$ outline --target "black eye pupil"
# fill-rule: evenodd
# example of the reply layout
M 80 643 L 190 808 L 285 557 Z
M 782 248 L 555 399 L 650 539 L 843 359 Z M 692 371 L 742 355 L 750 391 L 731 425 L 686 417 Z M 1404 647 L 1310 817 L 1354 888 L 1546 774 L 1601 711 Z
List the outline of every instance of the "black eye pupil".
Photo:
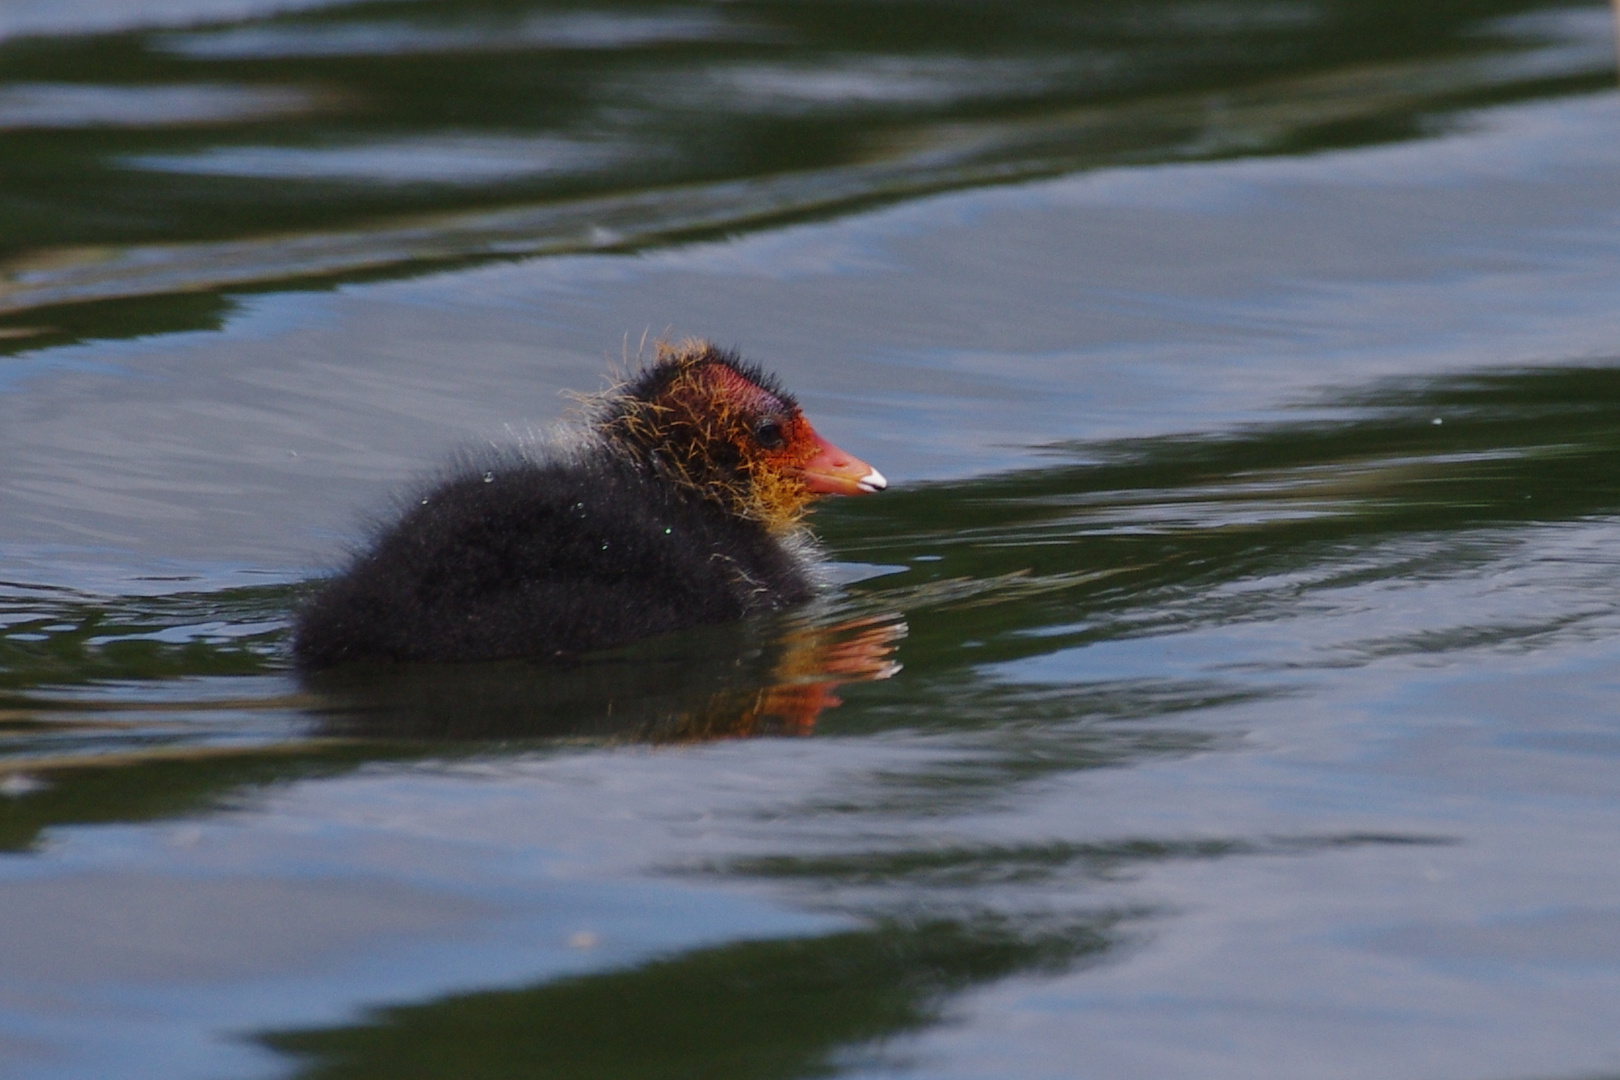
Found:
M 785 441 L 780 425 L 774 421 L 764 421 L 756 429 L 756 437 L 760 444 L 768 449 L 775 449 L 781 447 Z

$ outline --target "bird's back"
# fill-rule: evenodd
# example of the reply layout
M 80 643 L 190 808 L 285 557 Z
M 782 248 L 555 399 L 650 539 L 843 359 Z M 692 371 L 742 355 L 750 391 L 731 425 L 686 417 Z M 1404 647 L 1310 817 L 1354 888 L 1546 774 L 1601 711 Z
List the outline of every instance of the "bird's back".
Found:
M 507 461 L 465 471 L 423 496 L 342 573 L 321 585 L 297 619 L 293 653 L 305 669 L 364 660 L 428 661 L 563 655 L 605 648 L 684 627 L 722 622 L 808 600 L 813 588 L 802 562 L 758 522 L 738 517 L 621 459 L 599 456 L 579 461 Z

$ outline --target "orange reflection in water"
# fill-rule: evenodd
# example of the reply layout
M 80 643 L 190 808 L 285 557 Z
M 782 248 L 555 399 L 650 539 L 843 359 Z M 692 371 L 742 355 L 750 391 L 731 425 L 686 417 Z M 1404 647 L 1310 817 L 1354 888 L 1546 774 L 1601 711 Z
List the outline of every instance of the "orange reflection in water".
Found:
M 842 684 L 889 679 L 903 668 L 894 656 L 898 643 L 907 634 L 907 623 L 895 616 L 869 616 L 826 627 L 799 627 L 779 638 L 782 654 L 772 670 L 772 683 L 756 692 L 750 701 L 740 704 L 734 695 L 719 695 L 704 708 L 687 714 L 669 733 L 667 741 L 700 741 L 724 738 L 741 738 L 769 734 L 810 735 L 820 714 L 843 703 L 834 692 Z

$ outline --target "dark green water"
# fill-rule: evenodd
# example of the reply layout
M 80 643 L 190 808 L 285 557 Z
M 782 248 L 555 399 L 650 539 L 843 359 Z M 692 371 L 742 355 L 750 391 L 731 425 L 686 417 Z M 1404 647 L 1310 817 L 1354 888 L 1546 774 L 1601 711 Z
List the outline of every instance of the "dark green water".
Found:
M 3 17 L 0 172 L 0 327 L 38 332 L 10 339 L 26 349 L 77 337 L 215 325 L 228 307 L 223 288 L 422 271 L 427 265 L 513 254 L 627 249 L 835 214 L 936 191 L 1115 164 L 1296 153 L 1412 136 L 1458 107 L 1606 87 L 1612 65 L 1598 9 L 1507 1 L 1422 3 L 730 3 L 715 5 L 545 5 L 523 0 L 413 0 L 264 6 L 260 19 L 210 21 L 245 4 L 121 5 L 82 0 L 54 14 L 43 4 Z
M 1620 1075 L 1620 727 L 1620 307 L 1620 106 L 1608 9 L 1520 3 L 690 4 L 76 2 L 0 9 L 0 927 L 0 1073 L 22 1077 L 1594 1077 Z M 708 334 L 779 370 L 821 430 L 897 481 L 884 495 L 827 503 L 815 519 L 838 583 L 805 610 L 556 666 L 515 663 L 293 677 L 285 630 L 306 584 L 459 445 L 535 436 L 647 335 Z

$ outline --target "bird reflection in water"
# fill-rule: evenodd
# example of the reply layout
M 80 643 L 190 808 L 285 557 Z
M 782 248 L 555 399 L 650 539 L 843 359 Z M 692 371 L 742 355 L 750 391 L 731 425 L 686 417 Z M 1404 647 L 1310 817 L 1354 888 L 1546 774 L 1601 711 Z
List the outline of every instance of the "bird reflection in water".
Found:
M 833 691 L 844 683 L 885 680 L 902 669 L 894 655 L 898 643 L 908 630 L 903 620 L 872 618 L 854 620 L 828 628 L 801 628 L 784 634 L 782 654 L 773 673 L 776 681 L 759 691 L 750 705 L 739 712 L 724 707 L 715 715 L 713 728 L 693 722 L 676 738 L 702 739 L 748 736 L 767 733 L 807 735 L 812 733 L 821 712 L 843 704 Z
M 711 627 L 565 663 L 522 661 L 465 664 L 355 665 L 305 676 L 324 734 L 342 737 L 415 740 L 482 741 L 575 740 L 667 744 L 772 735 L 809 735 L 824 712 L 843 703 L 836 690 L 846 684 L 887 679 L 901 670 L 895 652 L 908 627 L 897 614 L 865 616 L 825 625 L 811 620 L 780 620 L 769 634 L 748 626 Z

